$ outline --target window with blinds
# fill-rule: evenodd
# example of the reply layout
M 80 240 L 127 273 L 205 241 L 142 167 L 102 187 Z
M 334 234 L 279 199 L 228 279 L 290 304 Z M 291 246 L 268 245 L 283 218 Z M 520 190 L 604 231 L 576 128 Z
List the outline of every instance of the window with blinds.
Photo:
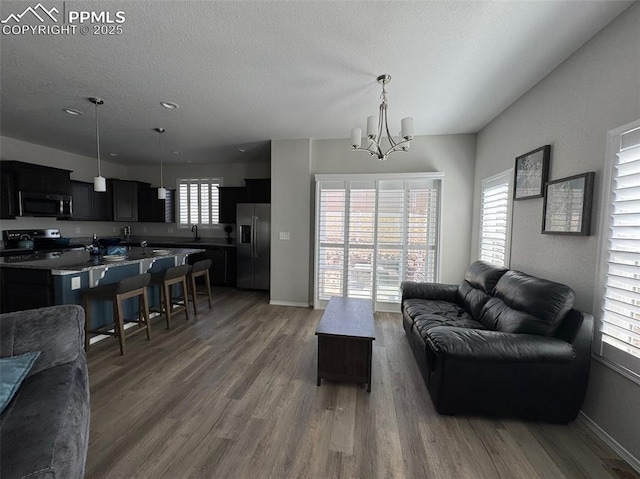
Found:
M 479 251 L 479 259 L 499 266 L 508 267 L 510 247 L 511 219 L 511 187 L 513 170 L 509 170 L 482 181 Z
M 423 174 L 419 175 L 360 175 L 352 177 L 340 175 L 316 175 L 316 182 L 316 307 L 323 307 L 331 296 L 373 299 L 377 310 L 396 309 L 400 299 L 400 281 L 408 280 L 433 282 L 437 280 L 438 245 L 440 214 L 440 197 L 442 174 Z
M 178 179 L 179 227 L 186 228 L 195 225 L 206 228 L 211 227 L 218 224 L 219 212 L 219 192 L 218 188 L 221 183 L 221 178 L 205 178 L 203 179 Z
M 608 360 L 640 377 L 640 121 L 631 129 L 626 130 L 612 137 L 614 154 L 610 154 L 608 172 L 610 176 L 608 195 L 608 211 L 605 215 L 602 242 L 602 290 L 599 354 Z

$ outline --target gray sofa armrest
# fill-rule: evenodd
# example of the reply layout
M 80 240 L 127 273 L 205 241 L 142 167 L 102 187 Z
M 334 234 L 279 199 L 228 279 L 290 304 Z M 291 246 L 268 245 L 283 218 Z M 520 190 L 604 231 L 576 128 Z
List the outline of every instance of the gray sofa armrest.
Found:
M 84 310 L 79 305 L 60 305 L 51 307 L 7 313 L 0 315 L 0 357 L 5 357 L 18 355 L 33 351 L 40 351 L 41 353 L 31 370 L 29 376 L 36 374 L 41 371 L 66 363 L 75 361 L 79 355 L 84 355 Z
M 456 294 L 458 289 L 458 285 L 435 283 L 416 282 L 410 281 L 405 281 L 401 283 L 402 296 L 402 300 L 409 299 L 422 299 L 448 301 L 452 303 L 456 303 Z

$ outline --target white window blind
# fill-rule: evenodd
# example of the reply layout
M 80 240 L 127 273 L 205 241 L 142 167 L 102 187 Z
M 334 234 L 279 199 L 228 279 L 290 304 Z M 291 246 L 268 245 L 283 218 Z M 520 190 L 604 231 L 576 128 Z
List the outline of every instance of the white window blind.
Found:
M 179 226 L 186 228 L 192 225 L 197 225 L 205 228 L 214 226 L 218 224 L 219 212 L 219 194 L 220 178 L 206 178 L 202 179 L 178 179 L 178 186 L 179 218 Z
M 617 153 L 612 155 L 610 169 L 609 210 L 605 220 L 608 224 L 604 230 L 603 255 L 606 260 L 603 279 L 602 317 L 600 323 L 600 355 L 640 377 L 640 127 L 615 136 L 618 143 Z
M 500 266 L 508 266 L 509 256 L 511 221 L 511 187 L 512 169 L 483 180 L 481 196 L 480 243 L 479 259 Z
M 404 280 L 425 281 L 437 281 L 437 272 L 440 206 L 441 176 L 420 175 L 416 177 L 387 175 L 385 179 L 371 175 L 359 175 L 355 179 L 344 178 L 340 175 L 318 175 L 316 187 L 317 200 L 316 211 L 316 307 L 323 307 L 332 295 L 375 300 L 376 309 L 391 309 L 400 302 L 400 282 Z

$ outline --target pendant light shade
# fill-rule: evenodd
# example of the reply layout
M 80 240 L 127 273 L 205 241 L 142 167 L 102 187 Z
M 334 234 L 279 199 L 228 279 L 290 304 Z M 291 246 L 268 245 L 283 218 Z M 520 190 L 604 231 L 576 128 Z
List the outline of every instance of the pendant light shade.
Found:
M 159 133 L 158 140 L 159 149 L 160 167 L 160 186 L 158 189 L 157 195 L 158 199 L 162 200 L 166 200 L 166 190 L 163 186 L 163 165 L 162 156 L 161 135 L 165 132 L 164 128 L 159 127 L 154 129 Z
M 94 191 L 99 192 L 106 192 L 106 180 L 101 174 L 100 151 L 99 121 L 98 120 L 98 105 L 102 105 L 105 103 L 102 99 L 95 97 L 88 98 L 95 106 L 96 139 L 97 156 L 98 176 L 94 177 Z

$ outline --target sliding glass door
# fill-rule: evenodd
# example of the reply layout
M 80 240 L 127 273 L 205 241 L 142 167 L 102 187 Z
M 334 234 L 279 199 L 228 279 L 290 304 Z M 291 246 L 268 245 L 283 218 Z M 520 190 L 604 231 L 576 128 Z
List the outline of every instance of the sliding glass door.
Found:
M 400 283 L 404 280 L 436 282 L 438 273 L 438 248 L 442 174 L 415 174 L 411 175 L 316 175 L 315 307 L 324 307 L 331 296 L 342 296 L 374 300 L 376 310 L 397 311 L 400 300 Z

